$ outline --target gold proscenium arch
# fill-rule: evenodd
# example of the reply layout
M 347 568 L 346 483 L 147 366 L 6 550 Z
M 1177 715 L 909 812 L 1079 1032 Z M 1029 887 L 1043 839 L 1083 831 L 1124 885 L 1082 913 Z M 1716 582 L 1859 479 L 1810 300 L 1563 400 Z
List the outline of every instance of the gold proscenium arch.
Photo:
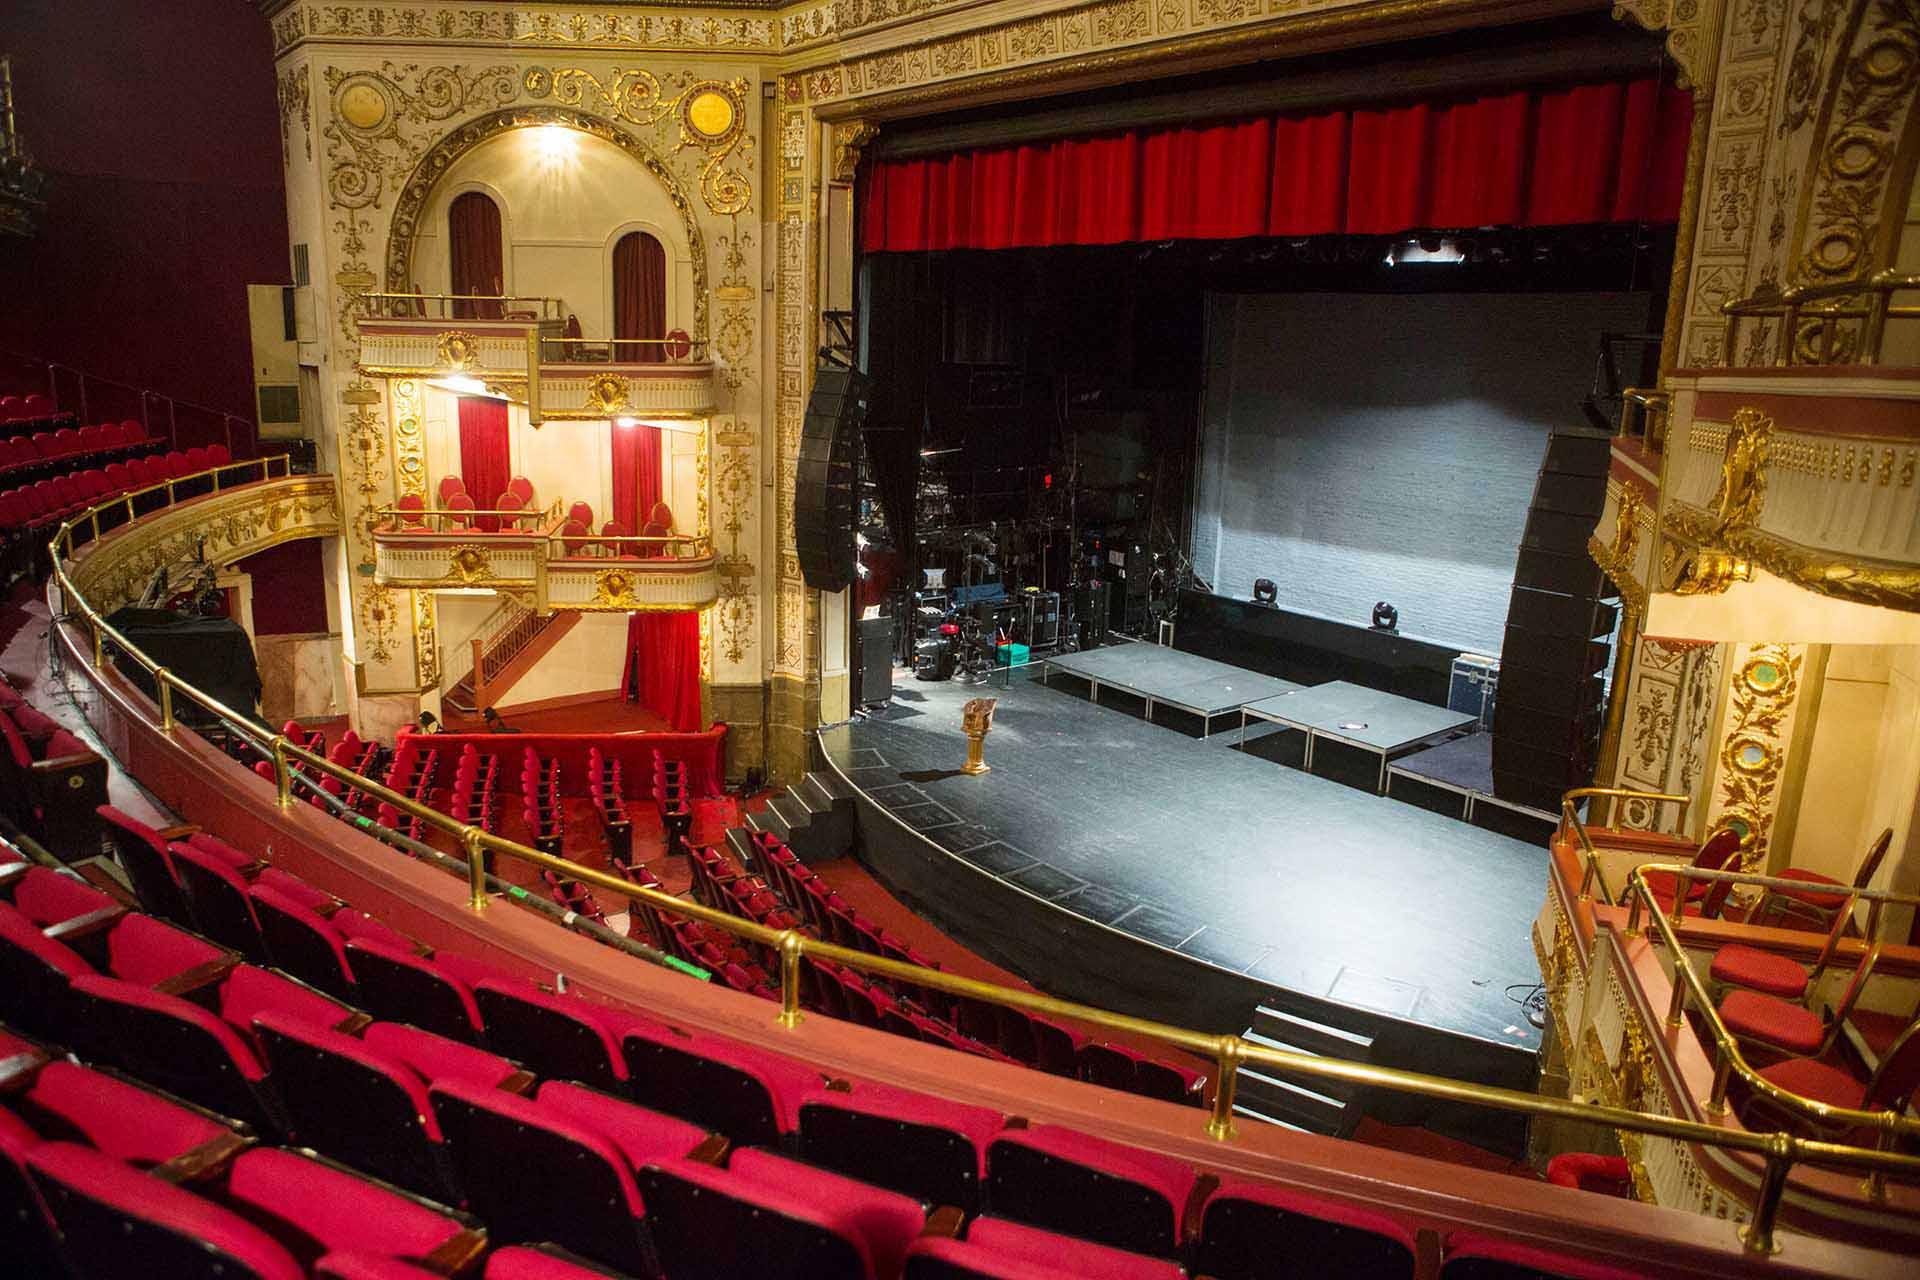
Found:
M 685 234 L 694 277 L 693 337 L 702 341 L 708 333 L 708 263 L 706 245 L 691 202 L 667 165 L 642 141 L 606 119 L 564 107 L 543 105 L 506 108 L 467 122 L 438 140 L 420 159 L 398 197 L 389 233 L 386 261 L 386 288 L 393 292 L 410 292 L 412 276 L 411 262 L 420 218 L 437 183 L 462 156 L 485 142 L 516 129 L 553 125 L 572 128 L 609 142 L 629 154 L 662 185 L 679 216 Z

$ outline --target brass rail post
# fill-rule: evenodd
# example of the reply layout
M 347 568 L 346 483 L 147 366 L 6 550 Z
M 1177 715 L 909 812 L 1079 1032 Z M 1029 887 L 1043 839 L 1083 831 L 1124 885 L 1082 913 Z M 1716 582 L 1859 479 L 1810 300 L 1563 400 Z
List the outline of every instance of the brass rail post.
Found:
M 1234 1136 L 1233 1108 L 1237 1089 L 1237 1073 L 1244 1054 L 1245 1042 L 1236 1036 L 1221 1036 L 1216 1054 L 1217 1083 L 1212 1110 L 1206 1126 L 1206 1135 L 1217 1140 L 1231 1140 Z
M 275 734 L 271 741 L 270 750 L 275 768 L 275 777 L 277 793 L 276 798 L 278 805 L 283 809 L 291 807 L 293 802 L 291 769 L 286 752 L 288 740 L 283 734 Z
M 1774 1134 L 1768 1141 L 1768 1152 L 1751 1219 L 1738 1233 L 1748 1253 L 1768 1255 L 1776 1252 L 1778 1247 L 1774 1239 L 1774 1225 L 1792 1160 L 1795 1140 L 1784 1134 Z
M 781 1011 L 777 1018 L 780 1025 L 790 1028 L 797 1026 L 803 1018 L 800 1000 L 800 965 L 805 945 L 804 937 L 795 929 L 787 929 L 780 935 L 779 946 L 781 989 Z
M 173 707 L 172 679 L 170 671 L 163 667 L 157 667 L 153 673 L 156 681 L 160 719 L 159 727 L 163 733 L 171 734 L 176 726 Z
M 469 895 L 469 909 L 477 913 L 485 911 L 488 906 L 486 884 L 484 833 L 480 828 L 469 826 L 461 831 L 461 841 L 468 863 Z

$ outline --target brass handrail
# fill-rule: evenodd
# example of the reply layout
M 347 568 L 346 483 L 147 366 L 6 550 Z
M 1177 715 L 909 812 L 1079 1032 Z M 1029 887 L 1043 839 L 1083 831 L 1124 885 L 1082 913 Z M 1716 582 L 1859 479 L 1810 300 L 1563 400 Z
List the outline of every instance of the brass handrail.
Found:
M 405 291 L 370 291 L 354 294 L 355 313 L 365 318 L 402 320 L 417 319 L 459 319 L 508 320 L 513 318 L 505 315 L 506 303 L 531 303 L 536 305 L 538 322 L 558 322 L 563 319 L 564 301 L 558 298 L 536 295 L 500 295 L 436 293 Z M 498 317 L 454 317 L 449 314 L 453 304 L 500 303 L 503 314 Z M 380 304 L 412 304 L 418 310 L 401 312 Z M 429 303 L 440 304 L 441 315 L 429 315 L 426 308 Z
M 1888 319 L 1920 319 L 1920 306 L 1894 306 L 1890 298 L 1897 292 L 1920 289 L 1920 276 L 1889 269 L 1843 281 L 1766 290 L 1723 303 L 1720 310 L 1728 319 L 1723 354 L 1730 363 L 1737 346 L 1739 320 L 1748 317 L 1781 317 L 1783 321 L 1773 365 L 1792 365 L 1803 314 L 1819 319 L 1821 329 L 1820 365 L 1833 363 L 1840 320 L 1860 320 L 1865 322 L 1854 363 L 1877 365 Z M 1842 300 L 1868 295 L 1868 302 L 1847 306 Z
M 570 534 L 561 532 L 550 534 L 548 542 L 562 544 L 576 542 L 598 546 L 609 544 L 635 547 L 639 549 L 661 546 L 669 548 L 692 548 L 692 555 L 677 554 L 675 558 L 694 559 L 712 555 L 711 539 L 701 535 L 602 535 L 594 533 Z M 564 555 L 550 557 L 550 560 L 603 559 L 607 556 L 576 556 Z
M 1630 387 L 1621 391 L 1622 405 L 1616 439 L 1644 439 L 1650 450 L 1657 453 L 1663 450 L 1672 397 L 1668 392 L 1650 388 Z
M 1692 879 L 1741 879 L 1739 873 L 1718 873 L 1676 864 L 1644 864 L 1629 873 L 1630 906 L 1626 932 L 1636 934 L 1644 908 L 1674 959 L 1676 981 L 1665 1024 L 1671 1029 L 1682 1024 L 1689 994 L 1704 1017 L 1720 1056 L 1710 1094 L 1704 1103 L 1708 1114 L 1725 1114 L 1727 1090 L 1732 1076 L 1737 1074 L 1748 1088 L 1802 1117 L 1833 1128 L 1869 1128 L 1878 1132 L 1884 1147 L 1895 1135 L 1920 1136 L 1920 1120 L 1909 1119 L 1895 1111 L 1865 1111 L 1840 1107 L 1796 1094 L 1765 1079 L 1746 1062 L 1736 1039 L 1726 1027 L 1670 922 L 1645 878 L 1645 871 L 1654 870 L 1676 874 L 1675 908 L 1682 911 Z M 1854 898 L 1864 896 L 1863 891 L 1850 890 L 1848 909 Z M 1784 882 L 1804 889 L 1806 882 Z
M 1680 1118 L 1466 1082 L 1411 1071 L 1296 1053 L 1251 1042 L 1240 1036 L 1205 1033 L 909 964 L 808 937 L 795 929 L 778 930 L 509 841 L 435 810 L 274 734 L 265 745 L 274 767 L 277 804 L 292 806 L 294 783 L 309 781 L 295 762 L 345 783 L 458 840 L 466 855 L 469 908 L 480 913 L 490 908 L 486 853 L 503 855 L 645 906 L 697 920 L 779 953 L 782 1000 L 775 1024 L 791 1029 L 804 1019 L 799 1000 L 800 962 L 810 956 L 884 978 L 1149 1039 L 1164 1046 L 1209 1057 L 1216 1063 L 1217 1081 L 1204 1131 L 1217 1141 L 1234 1139 L 1233 1101 L 1242 1064 L 1528 1115 L 1575 1121 L 1758 1155 L 1766 1162 L 1749 1225 L 1739 1233 L 1749 1252 L 1774 1252 L 1774 1223 L 1792 1164 L 1802 1162 L 1920 1180 L 1920 1157 L 1794 1136 L 1729 1129 Z M 107 625 L 70 582 L 57 554 L 75 524 L 91 511 L 63 524 L 53 539 L 54 575 L 71 610 L 94 630 L 94 669 L 102 667 L 101 637 L 108 634 L 150 672 L 159 668 Z M 244 717 L 185 682 L 173 680 L 170 689 L 257 738 Z
M 1598 883 L 1603 900 L 1611 904 L 1616 901 L 1599 866 L 1597 853 L 1577 809 L 1579 801 L 1592 798 L 1621 799 L 1639 799 L 1657 803 L 1673 803 L 1679 806 L 1679 817 L 1684 818 L 1693 798 L 1686 794 L 1652 792 L 1633 788 L 1609 787 L 1583 787 L 1570 790 L 1563 794 L 1561 830 L 1571 827 L 1582 848 L 1584 867 L 1578 895 L 1580 901 L 1591 901 L 1593 884 Z
M 708 338 L 686 335 L 656 338 L 602 338 L 544 334 L 540 339 L 542 362 L 577 364 L 678 364 L 703 361 L 707 358 Z M 659 348 L 664 359 L 656 361 L 618 358 L 621 348 Z M 675 354 L 676 350 L 684 347 L 685 351 Z

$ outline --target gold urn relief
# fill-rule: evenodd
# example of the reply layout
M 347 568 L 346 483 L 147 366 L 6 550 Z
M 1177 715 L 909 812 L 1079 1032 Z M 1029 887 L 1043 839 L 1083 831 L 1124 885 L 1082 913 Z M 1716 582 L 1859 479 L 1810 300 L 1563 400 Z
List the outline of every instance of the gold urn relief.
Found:
M 462 583 L 470 584 L 492 577 L 493 573 L 488 553 L 484 549 L 474 546 L 462 546 L 455 549 L 450 556 L 450 569 L 447 578 L 458 578 Z

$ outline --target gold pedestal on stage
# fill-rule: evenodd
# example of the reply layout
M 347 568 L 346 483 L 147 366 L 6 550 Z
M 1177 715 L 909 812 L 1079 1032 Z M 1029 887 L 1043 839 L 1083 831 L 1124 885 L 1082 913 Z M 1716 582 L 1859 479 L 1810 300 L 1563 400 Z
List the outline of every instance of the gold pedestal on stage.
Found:
M 980 775 L 988 772 L 992 769 L 983 759 L 985 737 L 990 730 L 992 717 L 997 700 L 990 698 L 975 698 L 966 703 L 963 709 L 963 729 L 968 739 L 968 755 L 960 771 L 969 775 Z

